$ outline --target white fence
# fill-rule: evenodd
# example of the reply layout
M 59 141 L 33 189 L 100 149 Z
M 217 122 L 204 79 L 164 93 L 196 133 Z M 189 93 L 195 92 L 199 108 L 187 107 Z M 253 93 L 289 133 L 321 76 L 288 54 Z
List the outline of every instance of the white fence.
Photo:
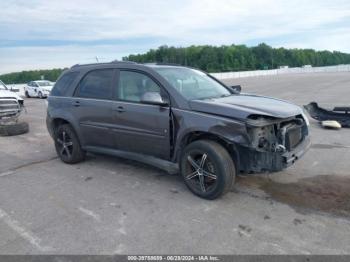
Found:
M 266 76 L 270 76 L 284 74 L 292 74 L 309 73 L 332 72 L 349 72 L 350 70 L 350 65 L 336 65 L 336 66 L 314 67 L 310 67 L 304 68 L 300 67 L 290 68 L 286 68 L 267 70 L 244 71 L 238 72 L 232 72 L 214 73 L 210 74 L 217 78 L 220 79 L 241 78 L 245 77 Z
M 286 68 L 267 70 L 244 71 L 238 72 L 232 72 L 214 73 L 210 74 L 219 79 L 224 80 L 222 79 L 239 78 L 249 77 L 262 76 L 269 76 L 285 74 L 296 74 L 307 73 L 342 72 L 350 72 L 350 65 L 341 65 L 321 67 L 306 67 L 304 68 L 300 67 L 290 68 Z M 8 87 L 12 87 L 17 88 L 20 90 L 19 94 L 23 96 L 24 94 L 24 86 L 27 84 L 16 84 L 14 85 L 8 85 Z

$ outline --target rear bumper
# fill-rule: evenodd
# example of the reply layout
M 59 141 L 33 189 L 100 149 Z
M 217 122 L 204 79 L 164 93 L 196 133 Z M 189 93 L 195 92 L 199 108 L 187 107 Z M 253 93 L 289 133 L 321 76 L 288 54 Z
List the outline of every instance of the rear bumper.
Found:
M 281 152 L 263 152 L 257 151 L 252 148 L 244 147 L 242 146 L 238 148 L 239 152 L 239 170 L 247 173 L 254 172 L 264 172 L 266 171 L 271 172 L 275 172 L 280 171 L 292 165 L 305 154 L 310 147 L 311 143 L 309 136 L 306 136 L 302 142 L 291 151 L 283 153 Z

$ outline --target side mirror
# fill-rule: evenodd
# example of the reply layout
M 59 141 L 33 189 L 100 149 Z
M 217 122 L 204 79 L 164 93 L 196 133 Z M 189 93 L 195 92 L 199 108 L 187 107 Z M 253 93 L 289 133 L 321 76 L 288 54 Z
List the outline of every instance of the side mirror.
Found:
M 161 96 L 158 92 L 147 92 L 143 94 L 141 98 L 141 103 L 148 104 L 163 106 L 168 106 L 169 104 L 169 103 L 163 100 Z
M 233 85 L 235 86 L 231 86 L 231 88 L 234 92 L 239 93 L 240 93 L 242 89 L 240 85 Z

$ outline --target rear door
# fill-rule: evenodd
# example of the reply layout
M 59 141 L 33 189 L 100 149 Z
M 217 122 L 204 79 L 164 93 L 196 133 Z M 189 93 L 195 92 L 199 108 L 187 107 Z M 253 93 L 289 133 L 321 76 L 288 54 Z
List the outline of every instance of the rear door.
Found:
M 74 96 L 71 102 L 72 111 L 76 120 L 78 121 L 83 145 L 87 146 L 108 147 L 113 147 L 113 142 L 110 129 L 113 121 L 112 107 L 113 85 L 115 70 L 113 69 L 98 69 L 90 71 L 82 78 L 75 91 Z
M 36 86 L 35 88 L 35 83 L 31 81 L 31 83 L 30 81 L 27 85 L 27 89 L 29 96 L 36 96 L 36 91 L 35 93 Z
M 170 155 L 169 122 L 169 114 L 170 110 L 169 106 L 163 107 L 157 105 L 143 104 L 140 99 L 145 92 L 158 92 L 162 94 L 163 99 L 169 99 L 160 84 L 153 79 L 150 75 L 140 71 L 124 70 L 120 70 L 118 75 L 116 100 L 113 104 L 114 123 L 113 130 L 113 138 L 118 149 L 155 156 L 164 159 L 168 159 Z

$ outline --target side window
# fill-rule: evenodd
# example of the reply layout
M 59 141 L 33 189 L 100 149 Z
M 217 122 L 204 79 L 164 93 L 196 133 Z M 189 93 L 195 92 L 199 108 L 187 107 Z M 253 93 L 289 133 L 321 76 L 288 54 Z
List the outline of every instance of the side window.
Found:
M 120 100 L 134 102 L 140 102 L 143 95 L 147 92 L 156 92 L 161 93 L 161 89 L 158 84 L 154 82 L 151 78 L 144 74 L 136 72 L 130 71 L 120 71 L 119 81 L 118 86 L 117 98 Z
M 102 69 L 100 70 L 95 70 L 88 73 L 83 79 L 80 83 L 77 91 L 76 96 L 84 98 L 107 99 L 112 99 L 112 87 L 113 75 L 114 69 Z
M 69 87 L 73 82 L 76 78 L 78 76 L 79 72 L 70 72 L 72 73 L 67 73 L 64 75 L 57 81 L 52 90 L 51 93 L 52 96 L 65 96 L 67 91 Z

